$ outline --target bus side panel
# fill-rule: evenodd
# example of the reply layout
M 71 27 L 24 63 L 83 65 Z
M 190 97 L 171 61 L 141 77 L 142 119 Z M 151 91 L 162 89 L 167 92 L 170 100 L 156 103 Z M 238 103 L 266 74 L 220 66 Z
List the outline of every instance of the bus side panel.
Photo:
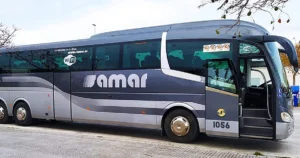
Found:
M 11 116 L 12 116 L 12 104 L 9 104 L 9 90 L 8 83 L 3 82 L 3 79 L 7 77 L 7 74 L 0 74 L 0 101 L 2 101 L 6 106 L 8 111 L 8 115 Z
M 179 106 L 183 105 L 182 103 L 193 105 L 195 113 L 199 111 L 204 111 L 204 100 L 203 95 L 204 87 L 204 83 L 195 82 L 166 75 L 160 70 L 122 70 L 120 71 L 108 71 L 86 72 L 72 72 L 72 79 L 71 83 L 72 87 L 72 120 L 78 122 L 91 122 L 105 124 L 109 124 L 149 128 L 160 128 L 160 122 L 158 122 L 158 118 L 162 118 L 165 109 L 171 104 Z M 203 114 L 200 118 L 204 118 Z M 205 112 L 199 112 L 202 114 Z
M 70 93 L 70 72 L 55 72 L 54 75 L 54 106 L 55 118 L 56 120 L 71 121 L 71 107 L 70 100 L 71 102 Z
M 7 104 L 10 105 L 9 112 L 12 116 L 13 110 L 13 105 L 15 106 L 18 101 L 22 101 L 27 103 L 31 110 L 32 118 L 52 119 L 54 118 L 53 107 L 53 94 L 52 96 L 53 91 L 52 86 L 53 88 L 53 73 L 48 73 L 19 73 L 8 75 L 2 78 L 2 82 L 6 83 L 6 87 L 9 92 L 9 99 Z
M 114 82 L 114 86 L 109 87 L 108 80 L 105 84 L 105 80 L 96 79 L 101 74 L 114 74 L 118 75 L 117 71 L 101 71 L 95 72 L 89 71 L 91 72 L 72 72 L 72 83 L 71 81 L 72 89 L 72 118 L 74 122 L 88 122 L 106 124 L 115 125 L 119 125 L 137 127 L 143 127 L 156 128 L 156 101 L 139 100 L 138 97 L 136 99 L 127 99 L 136 94 L 128 93 L 128 88 L 122 88 L 122 84 L 120 82 L 119 88 L 116 88 L 117 84 L 118 83 Z M 102 85 L 103 87 L 98 87 Z M 108 87 L 104 88 L 106 86 Z

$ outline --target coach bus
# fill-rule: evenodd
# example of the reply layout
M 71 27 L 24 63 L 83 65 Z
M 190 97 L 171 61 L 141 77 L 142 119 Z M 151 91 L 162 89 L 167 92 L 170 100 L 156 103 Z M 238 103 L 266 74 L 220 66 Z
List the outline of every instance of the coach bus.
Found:
M 195 141 L 200 133 L 215 137 L 262 139 L 275 141 L 285 139 L 291 135 L 294 129 L 292 97 L 285 71 L 280 58 L 279 46 L 288 57 L 291 65 L 298 71 L 298 59 L 292 43 L 286 38 L 269 34 L 267 30 L 257 24 L 242 21 L 232 29 L 228 27 L 235 24 L 236 20 L 212 20 L 174 24 L 102 33 L 94 35 L 87 39 L 52 43 L 17 46 L 10 48 L 0 49 L 0 123 L 7 123 L 12 118 L 17 125 L 26 126 L 31 125 L 34 119 L 40 119 L 112 125 L 143 128 L 158 129 L 172 141 L 184 143 Z M 234 35 L 238 29 L 239 35 Z M 215 32 L 219 29 L 220 33 Z

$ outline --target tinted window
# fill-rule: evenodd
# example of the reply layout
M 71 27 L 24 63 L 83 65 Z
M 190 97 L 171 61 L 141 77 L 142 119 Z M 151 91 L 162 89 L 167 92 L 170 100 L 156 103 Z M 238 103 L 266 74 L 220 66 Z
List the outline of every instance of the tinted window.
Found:
M 232 44 L 226 42 L 210 41 L 212 42 L 206 41 L 176 41 L 172 42 L 167 42 L 167 55 L 169 64 L 171 69 L 185 72 L 203 76 L 206 74 L 206 67 L 205 67 L 207 58 L 208 59 L 214 59 L 231 58 L 232 56 Z
M 92 47 L 80 47 L 76 48 L 68 48 L 56 49 L 51 52 L 51 60 L 56 71 L 67 71 L 71 70 L 76 71 L 82 70 L 80 71 L 88 70 L 92 70 Z
M 23 72 L 43 72 L 48 71 L 49 68 L 46 63 L 47 53 L 47 51 L 39 50 L 36 50 L 32 51 L 27 51 L 10 53 L 11 59 L 11 71 L 16 73 Z
M 160 68 L 160 52 L 161 46 L 160 41 L 149 41 L 147 42 L 137 42 L 128 44 L 124 44 L 123 53 L 123 68 L 128 69 L 141 69 L 156 68 Z
M 233 77 L 232 71 L 229 66 L 228 61 L 211 61 L 209 62 L 208 63 L 208 86 L 214 88 L 233 93 L 236 93 L 236 88 L 234 80 L 234 75 Z
M 242 54 L 255 54 L 260 53 L 260 49 L 253 45 L 244 43 L 240 43 L 240 44 L 239 48 L 240 46 L 239 53 Z
M 96 47 L 95 65 L 95 69 L 100 70 L 108 70 L 119 69 L 120 67 L 120 45 L 110 45 L 106 46 L 100 46 Z
M 9 65 L 9 54 L 7 53 L 0 53 L 0 72 L 2 73 L 6 72 L 10 72 Z

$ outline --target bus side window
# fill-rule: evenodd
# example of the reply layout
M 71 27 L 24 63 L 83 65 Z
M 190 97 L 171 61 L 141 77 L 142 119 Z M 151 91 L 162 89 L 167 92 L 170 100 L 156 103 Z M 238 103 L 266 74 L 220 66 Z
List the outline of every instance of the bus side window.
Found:
M 69 66 L 64 63 L 64 59 L 66 55 L 67 57 L 67 53 L 66 52 L 62 52 L 54 51 L 50 53 L 51 63 L 52 66 L 51 67 L 55 70 L 53 71 L 58 71 L 60 72 L 65 71 L 69 71 Z
M 11 71 L 15 73 L 20 73 L 24 72 L 28 73 L 33 72 L 46 72 L 49 70 L 46 64 L 46 59 L 44 58 L 46 51 L 42 50 L 35 50 L 33 51 L 26 51 L 10 53 L 11 59 Z
M 96 47 L 96 55 L 94 63 L 96 71 L 97 70 L 116 70 L 120 68 L 119 66 L 120 50 L 120 45 L 107 45 L 103 46 L 100 46 Z
M 126 44 L 124 44 L 123 51 L 123 68 L 126 69 L 153 69 L 160 68 L 160 50 L 161 42 L 159 41 L 147 41 L 143 42 L 138 42 Z
M 78 47 L 80 48 L 76 48 L 76 50 L 70 51 L 69 50 L 68 55 L 72 55 L 74 56 L 70 62 L 74 64 L 71 65 L 71 70 L 74 71 L 91 71 L 92 69 L 92 62 L 91 57 L 92 59 L 92 47 Z
M 67 71 L 73 70 L 74 71 L 91 71 L 92 69 L 92 47 L 80 47 L 76 48 L 72 47 L 74 48 L 60 48 L 52 50 L 48 59 L 51 63 L 51 67 L 56 71 L 62 72 Z
M 1 53 L 0 56 L 0 73 L 6 73 L 11 72 L 11 70 L 9 66 L 9 53 Z
M 214 88 L 233 93 L 236 93 L 236 89 L 234 75 L 233 77 L 232 71 L 229 65 L 228 61 L 209 61 L 208 64 L 208 86 Z

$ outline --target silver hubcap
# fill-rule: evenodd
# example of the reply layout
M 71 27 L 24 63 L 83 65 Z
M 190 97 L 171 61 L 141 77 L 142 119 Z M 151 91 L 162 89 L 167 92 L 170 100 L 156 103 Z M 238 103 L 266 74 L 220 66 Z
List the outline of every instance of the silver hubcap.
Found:
M 26 112 L 27 113 L 25 109 L 26 108 L 21 107 L 17 109 L 17 119 L 21 121 L 24 120 L 25 120 L 26 116 Z
M 2 107 L 0 107 L 0 120 L 2 120 L 5 116 L 4 108 Z
M 172 120 L 170 125 L 171 127 L 172 132 L 176 135 L 179 136 L 184 136 L 188 133 L 190 129 L 190 125 L 188 120 L 184 117 L 180 116 L 178 116 L 176 117 Z

